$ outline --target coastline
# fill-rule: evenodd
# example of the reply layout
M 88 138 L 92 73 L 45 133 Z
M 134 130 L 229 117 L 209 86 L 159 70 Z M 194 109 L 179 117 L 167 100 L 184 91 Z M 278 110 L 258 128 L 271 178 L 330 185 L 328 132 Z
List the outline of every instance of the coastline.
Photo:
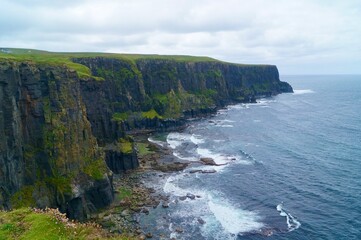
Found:
M 152 238 L 161 239 L 176 239 L 182 235 L 185 230 L 180 226 L 173 226 L 172 224 L 166 229 L 167 234 L 161 231 L 152 232 L 147 229 L 147 223 L 142 222 L 151 211 L 172 211 L 172 207 L 182 201 L 188 200 L 191 201 L 203 197 L 195 193 L 185 193 L 180 196 L 171 194 L 163 189 L 171 177 L 181 174 L 214 174 L 218 171 L 213 167 L 220 167 L 219 170 L 224 166 L 237 160 L 231 156 L 226 163 L 217 163 L 210 157 L 204 157 L 194 161 L 180 158 L 174 153 L 174 148 L 166 141 L 159 142 L 151 137 L 160 132 L 155 131 L 145 133 L 135 134 L 134 138 L 139 158 L 140 167 L 135 170 L 130 170 L 122 174 L 117 174 L 113 176 L 114 190 L 116 196 L 113 205 L 93 218 L 94 220 L 112 233 L 128 234 L 129 237 L 136 237 L 140 239 Z M 251 235 L 271 236 L 276 231 L 263 226 L 260 230 L 247 232 Z M 171 132 L 175 132 L 181 134 L 190 124 L 184 124 L 183 126 L 162 133 L 163 137 Z M 218 124 L 211 119 L 212 114 L 205 117 L 194 118 L 192 121 L 208 120 L 208 124 Z M 196 223 L 200 227 L 205 224 L 205 220 L 198 216 Z M 162 221 L 168 221 L 167 214 L 163 214 Z M 216 114 L 225 107 L 217 109 Z M 144 146 L 148 149 L 144 153 Z M 169 231 L 173 232 L 169 235 Z
M 101 210 L 97 213 L 92 215 L 91 220 L 98 223 L 111 233 L 127 234 L 130 237 L 136 237 L 140 239 L 153 238 L 153 233 L 145 231 L 140 227 L 140 218 L 145 215 L 148 215 L 150 209 L 161 208 L 169 208 L 169 196 L 162 189 L 167 177 L 174 172 L 181 171 L 187 167 L 189 163 L 185 161 L 179 161 L 172 153 L 170 148 L 166 146 L 161 146 L 147 140 L 144 135 L 135 137 L 135 141 L 137 145 L 147 145 L 151 150 L 139 158 L 140 164 L 140 168 L 133 170 L 128 170 L 127 172 L 119 174 L 113 174 L 113 180 L 115 200 L 111 206 Z

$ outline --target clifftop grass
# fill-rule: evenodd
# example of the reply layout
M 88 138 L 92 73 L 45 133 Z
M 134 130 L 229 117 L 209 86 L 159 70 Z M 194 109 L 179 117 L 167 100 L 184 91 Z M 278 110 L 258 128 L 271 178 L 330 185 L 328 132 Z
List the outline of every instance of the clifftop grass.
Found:
M 132 239 L 125 236 L 117 236 L 109 234 L 98 225 L 89 223 L 85 224 L 74 222 L 66 218 L 65 214 L 61 214 L 58 210 L 54 209 L 39 210 L 37 209 L 23 208 L 8 212 L 0 211 L 0 240 L 13 239 L 22 239 L 43 240 L 76 239 L 106 239 L 121 240 Z
M 115 58 L 116 59 L 135 61 L 141 59 L 147 59 L 170 60 L 178 61 L 197 62 L 204 62 L 219 61 L 213 58 L 205 57 L 201 57 L 181 55 L 162 55 L 148 54 L 150 55 L 142 54 L 126 54 L 104 53 L 88 53 L 84 52 L 70 53 L 52 52 L 30 49 L 2 48 L 0 48 L 0 60 L 6 60 L 8 59 L 16 61 L 30 61 L 39 64 L 44 64 L 57 66 L 64 65 L 74 70 L 78 73 L 79 77 L 90 77 L 95 78 L 98 80 L 102 80 L 101 78 L 92 76 L 91 72 L 89 68 L 81 64 L 75 63 L 71 60 L 74 58 L 97 57 Z
M 92 76 L 90 69 L 82 64 L 76 63 L 71 60 L 74 58 L 98 57 L 113 58 L 123 60 L 129 60 L 133 62 L 140 60 L 148 60 L 152 59 L 159 60 L 169 60 L 179 62 L 222 62 L 216 59 L 204 56 L 173 55 L 142 54 L 127 54 L 107 53 L 85 52 L 51 52 L 39 50 L 31 49 L 5 48 L 0 48 L 0 60 L 12 60 L 21 62 L 25 61 L 29 61 L 38 64 L 54 65 L 55 66 L 64 65 L 76 71 L 81 78 L 93 78 L 97 80 L 104 80 L 100 77 Z M 245 64 L 251 66 L 256 66 L 251 64 Z M 243 64 L 236 64 L 239 65 L 245 65 Z

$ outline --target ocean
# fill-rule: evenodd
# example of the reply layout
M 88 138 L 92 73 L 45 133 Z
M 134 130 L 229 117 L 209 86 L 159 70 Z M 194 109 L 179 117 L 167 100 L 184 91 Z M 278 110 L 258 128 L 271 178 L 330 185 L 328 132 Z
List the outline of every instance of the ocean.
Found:
M 172 148 L 175 156 L 193 163 L 182 172 L 173 173 L 148 184 L 157 184 L 160 189 L 170 196 L 169 208 L 159 207 L 151 210 L 150 214 L 140 219 L 143 229 L 164 234 L 155 238 L 197 239 L 361 239 L 361 76 L 349 75 L 309 76 L 281 76 L 281 80 L 289 82 L 294 89 L 294 93 L 278 95 L 270 98 L 259 99 L 256 104 L 242 104 L 232 105 L 218 111 L 215 116 L 189 122 L 189 126 L 183 132 L 173 132 L 149 139 L 153 141 L 160 141 Z M 195 162 L 201 157 L 210 157 L 221 166 L 206 166 Z M 217 173 L 191 173 L 192 170 L 213 170 Z M 194 195 L 194 199 L 183 197 L 188 194 Z

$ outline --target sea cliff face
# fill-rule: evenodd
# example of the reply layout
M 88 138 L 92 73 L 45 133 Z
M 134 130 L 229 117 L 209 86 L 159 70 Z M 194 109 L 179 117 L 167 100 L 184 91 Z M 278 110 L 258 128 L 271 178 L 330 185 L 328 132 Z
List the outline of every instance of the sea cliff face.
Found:
M 1 134 L 0 143 L 0 204 L 5 208 L 22 207 L 20 206 L 57 207 L 72 217 L 82 219 L 90 212 L 98 208 L 108 205 L 112 200 L 113 195 L 112 188 L 104 158 L 104 154 L 98 149 L 96 138 L 92 134 L 90 123 L 87 119 L 86 109 L 82 99 L 80 88 L 80 82 L 75 71 L 63 67 L 41 66 L 29 62 L 1 61 L 0 66 L 0 130 Z M 103 197 L 97 194 L 102 193 Z
M 279 75 L 276 66 L 266 65 L 242 65 L 220 62 L 215 60 L 205 61 L 143 57 L 133 58 L 104 56 L 80 56 L 76 55 L 67 58 L 82 67 L 89 70 L 89 74 L 83 75 L 67 61 L 65 65 L 60 62 L 43 61 L 39 62 L 35 59 L 0 58 L 0 206 L 6 209 L 24 206 L 49 207 L 57 207 L 73 218 L 84 219 L 92 212 L 111 203 L 113 199 L 111 172 L 119 173 L 139 166 L 137 155 L 132 138 L 127 135 L 130 131 L 142 129 L 167 129 L 181 125 L 185 118 L 206 115 L 227 104 L 237 102 L 251 102 L 260 96 L 268 96 L 292 91 L 291 86 L 279 80 Z

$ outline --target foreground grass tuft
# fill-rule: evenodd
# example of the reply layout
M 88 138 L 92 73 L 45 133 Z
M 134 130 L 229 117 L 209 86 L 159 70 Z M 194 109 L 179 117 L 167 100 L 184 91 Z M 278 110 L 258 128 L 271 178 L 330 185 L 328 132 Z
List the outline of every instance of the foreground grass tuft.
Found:
M 94 223 L 87 223 L 83 224 L 70 220 L 56 209 L 47 209 L 43 210 L 27 208 L 23 208 L 8 212 L 0 211 L 0 240 L 13 239 L 51 240 L 68 239 L 104 239 L 125 240 L 130 238 L 123 236 L 115 236 L 108 233 L 98 225 Z

